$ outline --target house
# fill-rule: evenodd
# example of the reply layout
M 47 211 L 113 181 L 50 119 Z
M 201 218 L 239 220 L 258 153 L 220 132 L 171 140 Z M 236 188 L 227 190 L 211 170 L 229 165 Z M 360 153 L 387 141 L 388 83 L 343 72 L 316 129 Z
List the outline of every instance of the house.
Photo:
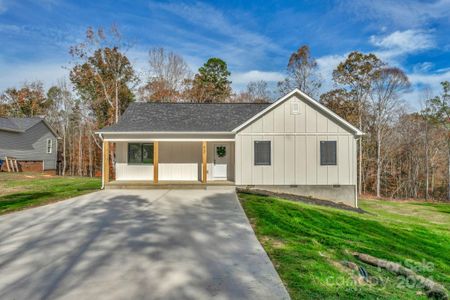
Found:
M 44 119 L 40 117 L 20 118 L 6 118 L 0 117 L 0 160 L 4 161 L 6 157 L 17 159 L 19 170 L 24 171 L 45 171 L 56 170 L 57 164 L 57 134 Z M 1 170 L 7 170 L 4 163 Z
M 103 140 L 104 149 L 103 176 L 104 186 L 110 187 L 117 183 L 129 184 L 146 183 L 153 186 L 173 183 L 226 184 L 262 188 L 273 191 L 291 193 L 344 203 L 353 206 L 357 206 L 356 175 L 357 162 L 356 158 L 357 140 L 364 133 L 327 108 L 297 89 L 270 104 L 253 103 L 214 103 L 208 104 L 186 103 L 134 103 L 129 106 L 118 123 L 97 132 Z M 108 152 L 114 148 L 115 158 L 115 181 L 110 182 Z

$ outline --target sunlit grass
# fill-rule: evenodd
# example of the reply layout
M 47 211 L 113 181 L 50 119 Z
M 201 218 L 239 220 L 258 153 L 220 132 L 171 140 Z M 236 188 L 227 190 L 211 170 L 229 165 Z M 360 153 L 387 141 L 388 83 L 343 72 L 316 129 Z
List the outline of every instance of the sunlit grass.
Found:
M 450 225 L 449 204 L 394 203 L 386 201 L 360 200 L 360 206 L 370 214 L 362 214 L 336 209 L 299 203 L 268 197 L 246 194 L 240 194 L 241 201 L 259 239 L 268 253 L 293 299 L 352 299 L 356 298 L 369 299 L 427 299 L 422 290 L 404 282 L 404 280 L 385 271 L 364 264 L 356 260 L 350 253 L 356 251 L 366 253 L 381 258 L 409 265 L 428 266 L 418 270 L 419 274 L 426 276 L 450 288 Z M 344 260 L 350 260 L 364 266 L 374 278 L 384 280 L 378 284 L 356 284 L 352 278 L 357 276 L 340 264 Z

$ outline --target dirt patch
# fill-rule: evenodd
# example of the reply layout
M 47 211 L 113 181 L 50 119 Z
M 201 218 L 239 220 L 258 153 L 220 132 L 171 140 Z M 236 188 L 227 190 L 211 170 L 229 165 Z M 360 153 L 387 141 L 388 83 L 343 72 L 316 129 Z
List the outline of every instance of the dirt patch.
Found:
M 280 193 L 258 189 L 252 189 L 236 188 L 237 192 L 263 196 L 275 197 L 279 198 L 311 204 L 329 207 L 335 208 L 362 213 L 369 213 L 359 208 L 355 208 L 341 203 L 337 203 L 329 201 L 306 197 L 292 194 Z
M 272 237 L 264 236 L 261 238 L 261 242 L 265 244 L 267 244 L 271 246 L 276 249 L 280 249 L 285 247 L 286 245 L 284 241 Z

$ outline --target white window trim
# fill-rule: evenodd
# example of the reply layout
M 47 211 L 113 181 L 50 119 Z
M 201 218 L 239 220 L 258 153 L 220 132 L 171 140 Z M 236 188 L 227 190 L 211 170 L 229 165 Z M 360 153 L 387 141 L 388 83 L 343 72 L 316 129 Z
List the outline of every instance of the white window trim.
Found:
M 51 139 L 47 139 L 46 148 L 46 153 L 48 154 L 52 154 L 53 146 L 53 140 Z
M 253 141 L 252 149 L 253 151 L 253 166 L 256 167 L 268 167 L 273 165 L 273 157 L 272 140 L 264 140 L 256 139 L 254 140 Z M 255 146 L 257 142 L 268 142 L 270 146 L 270 160 L 269 164 L 256 164 L 255 158 L 256 160 L 255 153 Z
M 338 166 L 339 158 L 339 144 L 338 140 L 334 139 L 326 140 L 320 140 L 319 138 L 318 145 L 319 149 L 318 154 L 318 158 L 319 166 L 322 167 L 336 167 Z M 321 143 L 322 141 L 326 142 L 330 141 L 334 141 L 336 144 L 336 163 L 334 164 L 326 164 L 322 165 L 321 162 Z

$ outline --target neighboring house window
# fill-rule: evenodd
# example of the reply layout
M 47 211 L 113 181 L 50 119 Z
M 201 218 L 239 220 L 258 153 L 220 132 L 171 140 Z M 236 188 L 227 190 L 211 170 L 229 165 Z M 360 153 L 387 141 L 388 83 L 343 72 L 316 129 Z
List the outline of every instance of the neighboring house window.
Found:
M 47 154 L 51 154 L 52 152 L 52 148 L 53 144 L 52 146 L 53 142 L 52 144 L 53 140 L 51 139 L 47 139 Z
M 153 164 L 153 143 L 148 143 L 144 144 L 138 143 L 129 143 L 128 146 L 128 163 L 133 164 Z
M 323 165 L 337 165 L 337 162 L 336 141 L 320 141 L 320 164 Z
M 254 164 L 257 165 L 271 165 L 271 142 L 269 141 L 255 141 L 254 144 Z

